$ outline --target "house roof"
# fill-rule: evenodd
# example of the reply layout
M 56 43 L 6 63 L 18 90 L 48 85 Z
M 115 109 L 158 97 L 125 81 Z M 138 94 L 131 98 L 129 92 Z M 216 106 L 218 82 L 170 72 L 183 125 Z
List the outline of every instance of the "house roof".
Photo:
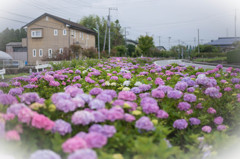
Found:
M 209 45 L 220 46 L 227 45 L 225 46 L 233 45 L 235 42 L 240 41 L 240 37 L 219 37 L 218 40 L 213 40 L 210 42 L 206 44 Z
M 166 50 L 164 46 L 156 46 L 157 49 L 162 50 L 160 49 Z
M 12 60 L 13 58 L 8 54 L 2 51 L 0 51 L 0 60 Z
M 137 45 L 138 43 L 138 42 L 130 39 L 126 39 L 126 43 L 127 42 L 133 43 Z
M 7 46 L 11 46 L 22 47 L 22 42 L 10 42 L 5 45 Z
M 69 25 L 70 28 L 78 30 L 91 34 L 97 35 L 98 34 L 94 31 L 85 27 L 84 26 L 77 23 L 73 22 L 72 21 L 61 18 L 47 13 L 44 13 L 44 14 L 35 19 L 27 24 L 22 27 L 24 27 L 28 26 L 34 23 L 40 19 L 46 16 L 50 17 L 60 22 L 61 22 L 66 25 Z

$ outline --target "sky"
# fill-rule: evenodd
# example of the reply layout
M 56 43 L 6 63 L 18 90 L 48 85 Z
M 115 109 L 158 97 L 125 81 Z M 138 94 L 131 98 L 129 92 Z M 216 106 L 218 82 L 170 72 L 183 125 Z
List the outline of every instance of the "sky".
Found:
M 49 13 L 76 22 L 85 16 L 92 15 L 107 17 L 110 8 L 117 8 L 117 10 L 111 10 L 111 21 L 119 20 L 122 27 L 127 27 L 127 38 L 129 39 L 136 40 L 141 35 L 146 35 L 153 36 L 155 44 L 158 47 L 160 38 L 160 45 L 164 45 L 167 50 L 169 47 L 180 44 L 187 45 L 197 45 L 197 31 L 199 28 L 199 34 L 200 44 L 206 43 L 219 37 L 234 37 L 234 24 L 235 10 L 237 17 L 237 36 L 240 36 L 240 0 L 0 0 L 0 31 L 9 28 L 17 29 L 21 27 L 32 20 L 45 13 Z

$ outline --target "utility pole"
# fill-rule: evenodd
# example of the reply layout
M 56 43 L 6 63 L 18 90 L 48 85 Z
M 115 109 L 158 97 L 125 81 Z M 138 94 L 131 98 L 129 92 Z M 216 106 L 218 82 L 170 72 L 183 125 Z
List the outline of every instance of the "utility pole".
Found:
M 168 37 L 169 49 L 170 51 L 170 43 L 171 37 Z
M 127 35 L 127 29 L 130 29 L 130 27 L 124 27 L 125 36 L 124 34 L 125 40 L 125 45 L 126 49 L 125 56 L 127 56 L 127 41 L 126 43 L 127 37 L 126 39 Z
M 116 8 L 109 8 L 108 22 L 109 34 L 109 44 L 108 48 L 109 46 L 108 50 L 109 56 L 110 58 L 111 44 L 111 38 L 110 40 L 111 33 L 111 29 L 110 31 L 111 25 L 110 12 L 112 10 L 119 10 Z
M 237 12 L 235 8 L 235 37 L 237 37 Z
M 200 53 L 199 42 L 199 28 L 198 31 L 198 53 Z
M 159 36 L 159 46 L 161 46 L 161 36 Z
M 106 42 L 107 32 L 108 25 L 106 25 L 106 28 L 104 40 L 103 51 L 105 51 L 105 46 Z
M 99 26 L 97 22 L 96 21 L 96 25 L 98 33 L 98 57 L 100 60 L 100 35 Z

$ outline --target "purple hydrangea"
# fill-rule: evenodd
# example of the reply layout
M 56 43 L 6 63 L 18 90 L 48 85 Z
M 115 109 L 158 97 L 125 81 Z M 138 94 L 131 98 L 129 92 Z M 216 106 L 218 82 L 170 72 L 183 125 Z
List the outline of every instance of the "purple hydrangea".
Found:
M 151 93 L 152 93 L 152 97 L 157 98 L 164 98 L 165 97 L 165 93 L 162 91 L 157 89 L 153 89 Z
M 205 94 L 208 95 L 213 98 L 219 98 L 223 95 L 218 91 L 220 90 L 214 87 L 210 87 L 205 90 Z
M 135 87 L 131 88 L 131 91 L 136 94 L 137 94 L 141 93 L 141 89 L 138 87 Z
M 8 105 L 12 104 L 17 103 L 17 101 L 16 97 L 13 96 L 9 94 L 0 94 L 0 104 L 4 105 Z
M 0 82 L 0 87 L 4 88 L 5 87 L 9 87 L 9 84 L 5 82 Z
M 179 120 L 175 120 L 173 124 L 173 127 L 181 130 L 184 129 L 186 129 L 188 125 L 187 121 L 184 119 L 177 119 Z
M 168 93 L 168 92 L 173 90 L 173 88 L 169 86 L 160 85 L 157 89 L 163 91 L 164 93 Z
M 30 155 L 30 159 L 61 159 L 60 155 L 59 155 L 54 152 L 50 150 L 38 150 L 36 151 Z
M 217 128 L 217 130 L 222 131 L 226 129 L 227 127 L 224 125 L 218 125 Z
M 177 90 L 172 90 L 174 91 L 169 91 L 167 95 L 168 95 L 168 98 L 179 99 L 182 97 L 183 93 L 182 92 Z
M 221 125 L 223 123 L 223 119 L 220 115 L 218 118 L 217 116 L 214 120 L 214 123 L 218 125 Z
M 103 90 L 100 88 L 94 88 L 90 90 L 89 94 L 92 95 L 96 95 L 100 94 Z
M 112 96 L 109 95 L 104 93 L 102 93 L 98 95 L 97 96 L 96 98 L 100 100 L 101 100 L 106 103 L 107 102 L 111 102 L 112 100 Z
M 175 85 L 175 89 L 177 90 L 184 91 L 188 86 L 189 85 L 185 82 L 180 81 L 176 83 L 178 84 Z
M 191 105 L 189 103 L 185 102 L 181 102 L 178 104 L 178 108 L 183 111 L 186 111 L 190 109 L 191 107 Z
M 132 121 L 136 120 L 135 116 L 134 116 L 130 114 L 125 113 L 124 118 L 125 121 L 128 122 L 132 122 Z
M 85 102 L 82 98 L 78 97 L 74 97 L 76 98 L 72 98 L 71 100 L 75 105 L 76 107 L 81 108 L 79 107 L 84 107 L 85 103 Z
M 141 98 L 150 97 L 150 93 L 143 93 L 139 94 L 139 97 Z
M 231 81 L 233 84 L 236 84 L 240 82 L 240 78 L 232 78 Z
M 66 113 L 71 112 L 69 111 L 74 111 L 77 107 L 75 103 L 73 101 L 64 99 L 59 100 L 56 104 L 56 107 L 57 109 L 62 111 Z
M 104 122 L 106 120 L 106 116 L 100 111 L 92 111 L 94 112 L 90 112 L 92 113 L 94 117 L 94 121 L 95 123 Z
M 69 86 L 65 88 L 65 93 L 71 94 L 69 95 L 72 97 L 76 97 L 76 95 L 81 94 L 83 94 L 84 93 L 82 89 L 78 88 L 75 86 Z
M 89 103 L 92 99 L 91 95 L 85 94 L 79 94 L 75 97 L 80 97 L 81 98 L 87 103 Z
M 102 93 L 109 95 L 113 98 L 117 97 L 117 94 L 115 90 L 106 89 L 105 91 L 104 89 Z
M 64 136 L 65 134 L 73 132 L 72 131 L 71 124 L 70 124 L 67 122 L 61 119 L 57 119 L 59 120 L 56 120 L 54 125 L 52 129 L 53 134 L 54 133 L 57 132 L 62 135 Z
M 0 139 L 4 137 L 5 135 L 5 121 L 0 120 Z
M 88 147 L 91 148 L 101 148 L 105 145 L 107 144 L 107 137 L 100 133 L 95 132 L 91 132 L 87 134 L 84 138 L 84 139 L 86 142 Z
M 11 106 L 7 108 L 7 114 L 11 114 L 18 115 L 19 111 L 23 108 L 27 108 L 27 106 L 25 104 L 21 103 L 17 103 L 15 104 L 9 105 Z
M 34 92 L 29 92 L 31 93 L 25 93 L 21 95 L 20 96 L 21 102 L 22 102 L 29 105 L 32 103 L 37 102 L 41 99 L 40 98 L 38 94 Z
M 139 129 L 148 130 L 146 131 L 154 130 L 154 126 L 150 119 L 148 117 L 144 116 L 142 117 L 136 121 L 135 127 Z
M 11 96 L 21 95 L 22 93 L 22 89 L 20 88 L 12 88 L 10 89 L 8 94 L 13 95 Z
M 193 117 L 189 119 L 191 125 L 198 125 L 202 122 L 197 118 L 195 118 Z
M 210 126 L 203 126 L 202 129 L 203 133 L 204 132 L 210 133 L 212 129 Z
M 106 125 L 102 126 L 98 124 L 96 124 L 92 125 L 89 129 L 89 132 L 95 132 L 100 133 L 109 138 L 110 137 L 112 137 L 116 132 L 116 131 L 115 127 L 110 125 Z
M 79 150 L 78 150 L 73 153 L 69 155 L 67 159 L 97 159 L 97 155 L 95 151 L 91 149 L 81 149 Z
M 157 79 L 156 77 L 155 84 L 158 85 L 164 85 L 165 83 L 162 79 L 158 77 Z
M 184 101 L 189 102 L 195 102 L 196 100 L 196 96 L 193 94 L 186 94 L 188 93 L 184 94 Z
M 92 122 L 94 121 L 94 117 L 92 113 L 84 110 L 82 111 L 77 111 L 72 115 L 72 119 L 71 120 L 73 124 L 78 125 L 87 125 Z
M 147 91 L 151 89 L 151 85 L 147 84 L 143 84 L 139 86 L 139 89 L 142 91 Z
M 132 92 L 130 91 L 121 91 L 120 93 L 119 91 L 118 98 L 119 99 L 131 101 L 133 101 L 137 99 L 136 95 Z
M 63 99 L 67 99 L 65 100 L 69 99 L 68 100 L 71 99 L 70 94 L 69 94 L 62 92 L 58 92 L 60 93 L 56 93 L 52 95 L 51 99 L 54 104 L 56 104 L 59 100 Z
M 158 111 L 156 116 L 158 117 L 156 118 L 165 119 L 169 117 L 169 114 L 163 110 L 160 110 Z
M 196 90 L 195 89 L 194 87 L 190 87 L 186 90 L 190 93 L 192 93 Z
M 215 114 L 216 112 L 217 111 L 213 108 L 212 107 L 208 108 L 207 112 L 210 114 Z
M 92 109 L 98 109 L 105 108 L 105 104 L 104 101 L 97 99 L 93 99 L 93 100 L 89 102 L 89 107 Z
M 110 109 L 107 113 L 107 119 L 113 122 L 113 121 L 118 120 L 124 119 L 124 110 L 120 107 L 114 107 Z

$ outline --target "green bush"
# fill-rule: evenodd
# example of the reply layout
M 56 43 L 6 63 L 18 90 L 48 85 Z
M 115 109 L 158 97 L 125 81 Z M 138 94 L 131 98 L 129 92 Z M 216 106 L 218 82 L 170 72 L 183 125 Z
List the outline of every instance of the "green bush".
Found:
M 230 63 L 240 63 L 240 49 L 236 49 L 238 50 L 231 51 L 227 53 L 227 62 Z

